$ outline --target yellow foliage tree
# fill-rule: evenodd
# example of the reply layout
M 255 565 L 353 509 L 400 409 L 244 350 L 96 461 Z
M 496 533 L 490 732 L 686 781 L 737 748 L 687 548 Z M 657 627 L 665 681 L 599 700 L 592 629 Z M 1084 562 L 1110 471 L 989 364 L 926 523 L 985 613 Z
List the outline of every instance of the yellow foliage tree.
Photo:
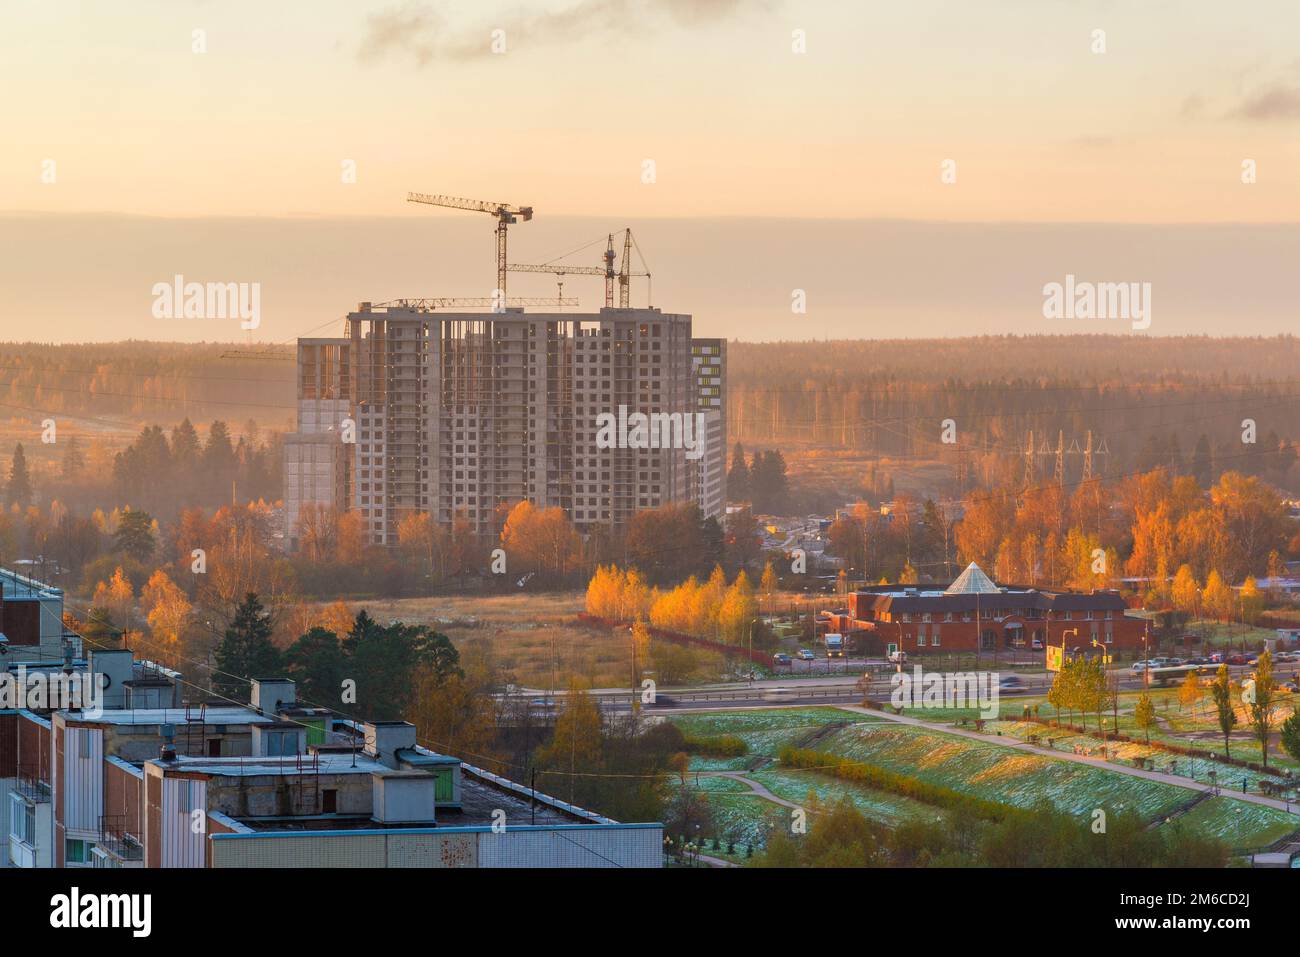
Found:
M 161 569 L 155 571 L 141 592 L 142 606 L 147 609 L 147 622 L 156 646 L 155 654 L 167 667 L 178 667 L 184 654 L 183 649 L 191 619 L 192 606 L 184 592 Z

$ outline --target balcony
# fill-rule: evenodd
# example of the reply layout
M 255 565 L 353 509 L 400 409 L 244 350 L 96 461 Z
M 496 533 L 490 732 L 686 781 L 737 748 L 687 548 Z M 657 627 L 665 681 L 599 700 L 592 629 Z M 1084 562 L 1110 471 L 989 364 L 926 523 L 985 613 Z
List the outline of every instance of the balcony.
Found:
M 127 816 L 105 816 L 100 818 L 100 837 L 96 845 L 123 862 L 143 860 L 143 847 L 139 840 L 133 835 L 127 832 L 128 820 Z
M 34 765 L 20 765 L 18 770 L 16 781 L 13 790 L 19 794 L 31 804 L 49 803 L 51 799 L 51 790 L 50 785 L 41 779 L 39 766 Z

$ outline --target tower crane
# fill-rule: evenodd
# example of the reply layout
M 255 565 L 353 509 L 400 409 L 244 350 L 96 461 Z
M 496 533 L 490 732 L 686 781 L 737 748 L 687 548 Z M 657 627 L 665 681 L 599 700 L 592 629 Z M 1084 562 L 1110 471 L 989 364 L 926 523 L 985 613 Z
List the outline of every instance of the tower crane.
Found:
M 507 271 L 534 273 L 548 273 L 561 277 L 568 275 L 594 275 L 603 276 L 605 280 L 605 307 L 612 308 L 614 304 L 614 288 L 616 280 L 619 288 L 619 307 L 626 309 L 630 305 L 630 278 L 635 277 L 651 278 L 648 271 L 634 272 L 630 270 L 633 240 L 630 229 L 625 229 L 623 258 L 619 270 L 615 273 L 614 264 L 616 257 L 612 233 L 608 235 L 606 249 L 602 256 L 604 266 L 580 266 L 557 263 L 543 264 L 510 264 L 506 266 Z
M 408 202 L 490 213 L 496 217 L 497 287 L 500 291 L 499 295 L 504 299 L 506 292 L 507 250 L 507 227 L 521 219 L 526 222 L 531 220 L 534 211 L 531 206 L 518 207 L 509 204 L 447 196 L 409 192 L 407 198 Z
M 374 304 L 380 307 L 404 309 L 425 312 L 440 309 L 457 309 L 483 307 L 545 306 L 550 307 L 579 306 L 579 299 L 571 297 L 539 297 L 513 298 L 501 300 L 485 297 L 460 297 L 456 298 L 405 298 Z

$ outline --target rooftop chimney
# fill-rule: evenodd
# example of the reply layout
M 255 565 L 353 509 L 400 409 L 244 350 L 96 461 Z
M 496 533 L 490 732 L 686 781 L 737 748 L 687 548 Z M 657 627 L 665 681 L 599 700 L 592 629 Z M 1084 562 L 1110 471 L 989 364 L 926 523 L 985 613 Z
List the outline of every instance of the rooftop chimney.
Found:
M 97 682 L 101 690 L 103 706 L 106 710 L 117 710 L 126 707 L 126 682 L 131 680 L 134 674 L 133 653 L 128 649 L 100 649 L 90 651 L 88 669 L 93 681 Z
M 283 709 L 293 706 L 296 701 L 295 684 L 293 680 L 284 678 L 251 679 L 251 707 L 264 714 L 277 714 Z
M 403 721 L 380 721 L 364 723 L 365 753 L 388 767 L 396 769 L 398 765 L 397 751 L 416 747 L 416 730 L 413 724 Z

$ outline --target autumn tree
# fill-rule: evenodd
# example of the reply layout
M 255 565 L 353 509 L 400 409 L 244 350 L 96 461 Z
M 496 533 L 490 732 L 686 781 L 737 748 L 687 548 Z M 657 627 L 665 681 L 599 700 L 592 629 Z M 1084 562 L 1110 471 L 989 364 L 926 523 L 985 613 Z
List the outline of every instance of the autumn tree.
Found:
M 1195 615 L 1200 608 L 1201 594 L 1199 584 L 1189 564 L 1183 564 L 1177 569 L 1171 589 L 1171 596 L 1175 609 L 1189 615 Z
M 109 580 L 99 582 L 94 589 L 92 600 L 92 607 L 103 609 L 107 612 L 107 621 L 122 632 L 130 630 L 132 622 L 132 613 L 134 606 L 134 592 L 132 584 L 125 574 L 122 567 L 118 566 Z
M 676 752 L 670 760 L 670 767 L 678 776 L 680 785 L 685 787 L 690 766 L 690 760 L 689 755 L 685 752 Z
M 338 561 L 346 565 L 357 564 L 362 560 L 367 544 L 366 530 L 362 514 L 355 510 L 350 510 L 337 515 L 337 541 L 336 554 Z
M 1221 664 L 1218 669 L 1214 680 L 1210 687 L 1212 698 L 1216 708 L 1218 723 L 1225 742 L 1225 755 L 1230 758 L 1230 735 L 1238 720 L 1232 698 L 1232 688 L 1230 676 L 1226 664 Z
M 500 537 L 512 571 L 534 572 L 551 581 L 562 581 L 580 556 L 580 539 L 561 507 L 538 508 L 527 500 L 522 500 L 511 509 L 505 521 Z
M 1238 593 L 1239 605 L 1243 622 L 1252 625 L 1257 624 L 1262 614 L 1265 603 L 1265 596 L 1258 586 L 1257 580 L 1252 576 L 1248 576 Z
M 1280 729 L 1280 742 L 1285 751 L 1295 760 L 1300 761 L 1300 711 L 1293 711 L 1292 715 L 1283 722 Z
M 62 477 L 67 481 L 74 481 L 80 478 L 85 468 L 85 458 L 81 451 L 77 436 L 71 435 L 64 444 L 64 452 L 61 467 Z
M 1202 696 L 1203 692 L 1199 676 L 1193 671 L 1189 671 L 1180 686 L 1178 694 L 1180 709 L 1184 708 L 1193 709 Z
M 494 696 L 498 681 L 487 641 L 474 641 L 467 644 L 462 670 L 449 672 L 426 668 L 419 673 L 414 700 L 405 715 L 416 727 L 419 738 L 446 753 L 454 754 L 497 773 L 508 773 L 508 768 L 497 744 L 497 702 Z
M 760 580 L 760 592 L 762 596 L 770 601 L 777 590 L 779 586 L 777 577 L 772 562 L 768 561 L 765 565 L 762 576 Z
M 638 707 L 641 671 L 645 669 L 651 658 L 651 637 L 649 629 L 644 619 L 638 617 L 633 624 L 630 632 L 632 652 L 634 666 L 632 678 L 633 678 L 634 708 Z
M 445 576 L 447 533 L 428 512 L 412 512 L 403 518 L 398 524 L 398 542 L 403 551 L 415 564 L 424 579 L 433 582 L 439 581 Z
M 318 564 L 334 560 L 338 548 L 340 511 L 333 507 L 319 503 L 308 503 L 299 509 L 297 530 L 299 551 L 306 560 Z
M 1271 652 L 1266 650 L 1259 655 L 1256 666 L 1253 690 L 1248 702 L 1248 715 L 1253 733 L 1260 742 L 1263 766 L 1268 767 L 1268 751 L 1269 739 L 1276 722 L 1275 706 L 1277 695 L 1277 688 Z
M 1222 621 L 1231 620 L 1236 605 L 1234 592 L 1225 582 L 1216 570 L 1211 570 L 1207 578 L 1206 585 L 1201 594 L 1202 605 L 1207 615 Z
M 1143 693 L 1136 704 L 1134 714 L 1136 723 L 1145 733 L 1146 744 L 1150 744 L 1150 729 L 1156 725 L 1156 712 L 1155 707 L 1149 694 Z
M 187 596 L 170 578 L 165 572 L 160 569 L 155 571 L 141 592 L 141 604 L 146 613 L 148 626 L 154 639 L 162 650 L 160 657 L 169 667 L 179 667 L 182 659 L 188 656 L 187 641 L 191 620 L 192 606 Z
M 602 722 L 600 707 L 579 678 L 570 681 L 563 709 L 557 717 L 551 741 L 538 751 L 537 762 L 557 784 L 566 783 L 570 803 L 576 802 L 579 775 L 601 770 L 602 764 Z
M 739 643 L 751 634 L 753 622 L 757 614 L 757 607 L 753 587 L 746 573 L 741 570 L 727 591 L 719 611 L 719 623 L 722 633 L 727 640 Z

